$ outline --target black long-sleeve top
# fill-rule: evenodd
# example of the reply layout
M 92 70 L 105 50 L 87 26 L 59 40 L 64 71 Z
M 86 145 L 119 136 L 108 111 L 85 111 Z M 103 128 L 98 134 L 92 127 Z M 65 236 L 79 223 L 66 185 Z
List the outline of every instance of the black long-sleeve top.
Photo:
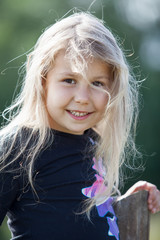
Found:
M 12 234 L 12 239 L 20 240 L 96 240 L 117 239 L 113 236 L 108 235 L 109 226 L 105 217 L 100 217 L 97 212 L 96 207 L 91 211 L 91 221 L 88 220 L 85 214 L 79 214 L 83 207 L 83 201 L 87 198 L 82 194 L 81 189 L 85 187 L 90 186 L 95 182 L 95 171 L 92 167 L 93 163 L 92 160 L 93 156 L 92 152 L 87 150 L 91 147 L 93 140 L 90 134 L 93 131 L 88 131 L 83 135 L 76 135 L 55 131 L 55 135 L 53 143 L 48 147 L 39 153 L 39 154 L 35 161 L 33 178 L 36 194 L 35 193 L 28 182 L 26 173 L 21 168 L 22 163 L 25 161 L 25 154 L 16 160 L 16 171 L 3 173 L 0 174 L 0 225 L 7 214 L 8 220 L 8 224 Z

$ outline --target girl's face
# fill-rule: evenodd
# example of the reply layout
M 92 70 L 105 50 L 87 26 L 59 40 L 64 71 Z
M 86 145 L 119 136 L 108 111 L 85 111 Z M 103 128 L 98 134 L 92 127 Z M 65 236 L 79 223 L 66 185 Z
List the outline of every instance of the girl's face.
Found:
M 74 72 L 72 67 L 70 63 L 65 56 L 65 52 L 61 51 L 56 58 L 54 67 L 48 73 L 46 79 L 45 87 L 46 91 L 46 107 L 49 120 L 50 127 L 56 130 L 68 133 L 81 135 L 86 130 L 90 128 L 95 126 L 103 117 L 106 107 L 108 100 L 108 96 L 107 92 L 103 91 L 109 89 L 111 84 L 110 73 L 110 69 L 107 65 L 98 60 L 93 60 L 88 63 L 88 67 L 86 71 L 86 75 L 87 81 L 80 72 Z

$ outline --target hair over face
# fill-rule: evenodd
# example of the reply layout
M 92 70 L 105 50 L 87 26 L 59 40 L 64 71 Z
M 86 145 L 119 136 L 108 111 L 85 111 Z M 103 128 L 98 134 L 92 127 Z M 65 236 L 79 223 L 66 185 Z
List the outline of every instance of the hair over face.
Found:
M 102 194 L 98 194 L 87 207 L 87 212 L 96 203 L 118 191 L 119 181 L 119 168 L 123 162 L 128 152 L 132 150 L 132 154 L 136 155 L 136 150 L 133 139 L 133 134 L 138 108 L 138 94 L 136 81 L 131 75 L 124 55 L 111 31 L 104 26 L 103 22 L 90 14 L 82 12 L 83 13 L 76 13 L 57 22 L 44 31 L 38 40 L 33 51 L 28 55 L 28 59 L 26 65 L 26 74 L 21 92 L 10 108 L 5 111 L 10 113 L 9 123 L 1 131 L 1 144 L 9 137 L 13 139 L 9 149 L 1 158 L 2 163 L 9 154 L 16 140 L 17 134 L 21 134 L 22 128 L 30 128 L 31 130 L 27 138 L 25 147 L 23 143 L 19 148 L 20 150 L 18 156 L 20 156 L 28 145 L 34 134 L 38 132 L 38 137 L 31 147 L 26 161 L 28 162 L 28 171 L 29 181 L 34 189 L 32 176 L 34 161 L 43 146 L 49 144 L 50 135 L 49 126 L 45 104 L 45 93 L 43 85 L 47 74 L 54 66 L 54 62 L 58 53 L 64 49 L 66 53 L 66 57 L 71 63 L 75 69 L 85 75 L 85 71 L 88 61 L 94 58 L 100 60 L 110 66 L 112 73 L 112 84 L 108 94 L 110 95 L 110 100 L 106 108 L 105 116 L 102 122 L 97 126 L 100 132 L 101 137 L 96 150 L 96 159 L 103 158 L 103 164 L 106 170 L 106 176 L 104 176 L 104 180 L 107 185 L 107 190 Z M 16 157 L 11 161 L 14 161 L 18 158 Z

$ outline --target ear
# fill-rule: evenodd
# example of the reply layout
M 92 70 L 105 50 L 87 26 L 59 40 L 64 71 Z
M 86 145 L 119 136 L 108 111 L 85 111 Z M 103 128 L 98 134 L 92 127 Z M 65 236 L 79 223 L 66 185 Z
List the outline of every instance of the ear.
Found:
M 43 88 L 46 89 L 47 83 L 47 78 L 45 76 L 41 78 L 41 83 Z
M 44 77 L 41 78 L 41 79 L 42 93 L 44 101 L 45 104 L 47 93 L 47 79 Z

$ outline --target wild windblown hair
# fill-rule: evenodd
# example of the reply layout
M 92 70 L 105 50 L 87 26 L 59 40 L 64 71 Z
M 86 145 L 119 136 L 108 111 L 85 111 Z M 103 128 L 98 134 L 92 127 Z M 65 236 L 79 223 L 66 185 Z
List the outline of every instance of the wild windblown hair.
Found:
M 106 174 L 104 178 L 107 188 L 106 192 L 100 193 L 92 199 L 88 200 L 88 204 L 85 210 L 88 213 L 94 204 L 109 196 L 118 192 L 120 175 L 119 170 L 128 153 L 134 157 L 137 153 L 134 142 L 134 138 L 136 122 L 138 111 L 138 85 L 136 80 L 130 73 L 129 68 L 124 55 L 111 31 L 104 26 L 103 22 L 90 14 L 82 12 L 83 13 L 76 13 L 70 16 L 60 20 L 45 30 L 38 40 L 33 51 L 28 55 L 28 59 L 26 63 L 26 72 L 21 92 L 10 107 L 8 107 L 4 112 L 10 115 L 7 124 L 0 130 L 0 142 L 3 153 L 0 160 L 1 164 L 1 171 L 5 171 L 5 168 L 17 159 L 25 150 L 28 146 L 28 153 L 25 157 L 29 182 L 35 191 L 33 177 L 34 161 L 42 148 L 50 145 L 51 133 L 45 105 L 45 96 L 43 82 L 47 74 L 54 66 L 54 62 L 58 53 L 62 50 L 66 50 L 66 57 L 80 72 L 85 74 L 85 70 L 89 59 L 98 59 L 110 66 L 112 74 L 112 86 L 108 93 L 109 99 L 106 109 L 104 119 L 95 127 L 99 130 L 101 137 L 96 149 L 96 161 L 102 156 Z M 22 130 L 27 128 L 31 129 L 26 136 L 25 141 L 19 141 L 19 145 L 16 151 L 15 157 L 9 162 L 5 161 L 10 154 L 14 147 L 17 137 L 22 135 Z M 38 136 L 34 141 L 30 141 L 34 136 Z M 52 139 L 54 142 L 54 135 Z

